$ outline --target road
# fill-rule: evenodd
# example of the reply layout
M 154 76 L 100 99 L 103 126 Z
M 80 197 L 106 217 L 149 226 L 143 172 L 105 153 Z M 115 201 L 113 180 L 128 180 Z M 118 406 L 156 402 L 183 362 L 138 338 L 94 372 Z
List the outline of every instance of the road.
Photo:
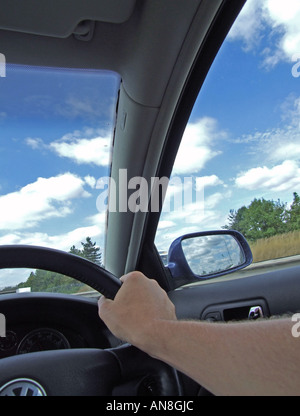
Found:
M 284 268 L 300 265 L 300 255 L 297 255 L 293 256 L 282 258 L 271 260 L 269 260 L 261 262 L 253 263 L 249 266 L 241 271 L 240 273 L 248 276 L 256 274 L 263 273 L 270 271 L 277 270 Z

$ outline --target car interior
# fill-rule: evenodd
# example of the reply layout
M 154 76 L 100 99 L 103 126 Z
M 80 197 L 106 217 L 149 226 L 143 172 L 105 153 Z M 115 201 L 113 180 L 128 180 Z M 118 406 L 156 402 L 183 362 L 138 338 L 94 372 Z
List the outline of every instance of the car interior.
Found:
M 102 295 L 113 299 L 121 285 L 119 277 L 136 269 L 158 282 L 175 305 L 178 319 L 206 320 L 211 322 L 256 319 L 296 313 L 300 308 L 300 264 L 296 260 L 268 268 L 256 268 L 250 265 L 253 259 L 247 240 L 240 233 L 222 229 L 209 233 L 199 227 L 197 233 L 178 232 L 176 237 L 184 236 L 170 249 L 168 258 L 165 262 L 155 242 L 163 204 L 162 198 L 156 210 L 110 210 L 105 217 L 105 261 L 100 265 L 61 250 L 58 246 L 46 247 L 39 243 L 0 238 L 0 269 L 43 269 L 69 276 L 89 287 L 93 295 L 39 292 L 0 294 L 0 313 L 5 319 L 6 335 L 0 337 L 0 395 L 23 395 L 26 386 L 26 395 L 73 396 L 205 396 L 212 394 L 185 375 L 116 338 L 98 317 L 97 299 Z M 0 0 L 0 51 L 7 65 L 14 66 L 112 72 L 118 81 L 109 169 L 109 176 L 118 189 L 123 186 L 120 170 L 126 170 L 127 178 L 144 178 L 149 184 L 152 178 L 170 178 L 183 135 L 196 100 L 224 40 L 245 4 L 245 0 L 129 0 L 43 1 L 29 0 L 25 2 Z M 191 238 L 222 237 L 226 234 L 236 242 L 239 250 L 238 260 L 223 270 L 216 269 L 201 277 L 201 273 L 192 271 L 185 258 L 183 242 Z M 7 138 L 3 129 L 0 140 L 0 151 Z M 0 91 L 9 74 L 0 76 Z M 152 204 L 150 191 L 146 202 L 147 208 Z M 116 205 L 120 206 L 121 195 L 116 193 Z M 4 183 L 4 171 L 1 175 L 0 192 Z M 0 125 L 2 112 L 8 111 L 0 107 Z M 18 171 L 18 162 L 13 168 Z

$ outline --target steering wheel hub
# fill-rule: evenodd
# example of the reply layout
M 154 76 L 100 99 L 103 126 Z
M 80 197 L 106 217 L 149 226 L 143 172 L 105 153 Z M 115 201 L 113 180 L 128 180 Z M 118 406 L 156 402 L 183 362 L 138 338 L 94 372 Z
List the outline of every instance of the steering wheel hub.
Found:
M 37 382 L 31 379 L 25 378 L 17 378 L 19 379 L 14 379 L 3 385 L 0 389 L 0 396 L 47 396 L 47 395 L 43 387 Z

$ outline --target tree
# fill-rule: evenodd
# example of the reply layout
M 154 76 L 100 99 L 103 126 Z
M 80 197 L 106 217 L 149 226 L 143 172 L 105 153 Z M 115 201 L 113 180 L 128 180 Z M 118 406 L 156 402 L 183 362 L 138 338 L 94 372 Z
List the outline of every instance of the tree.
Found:
M 99 265 L 101 264 L 101 257 L 100 248 L 98 247 L 96 247 L 96 242 L 92 242 L 90 237 L 87 237 L 85 243 L 81 242 L 81 243 L 83 247 L 82 253 L 82 257 L 83 257 Z
M 291 205 L 290 209 L 287 214 L 287 218 L 288 230 L 290 231 L 299 230 L 300 228 L 300 199 L 299 195 L 295 192 L 293 194 L 293 201 Z
M 229 224 L 223 227 L 227 229 L 234 229 L 240 232 L 250 241 L 255 241 L 260 238 L 267 238 L 277 234 L 283 233 L 287 231 L 286 216 L 286 205 L 281 203 L 280 201 L 269 201 L 263 198 L 259 199 L 254 199 L 248 207 L 243 206 L 237 211 L 231 210 L 228 218 Z
M 68 276 L 62 275 L 58 273 L 50 271 L 37 269 L 35 272 L 31 272 L 26 282 L 21 283 L 17 286 L 18 288 L 27 287 L 31 287 L 31 291 L 36 292 L 46 291 L 56 292 L 71 293 L 75 291 L 78 287 L 82 285 L 81 283 Z
M 83 257 L 99 265 L 101 265 L 101 255 L 100 248 L 96 246 L 96 242 L 93 243 L 90 237 L 87 237 L 85 242 L 81 242 L 82 248 L 83 249 L 79 249 L 75 247 L 75 244 L 71 247 L 69 252 L 78 256 Z
M 82 251 L 76 248 L 74 244 L 70 249 L 69 251 L 70 253 L 78 256 L 82 256 Z
M 246 215 L 247 208 L 244 206 L 237 211 L 231 210 L 230 209 L 230 213 L 228 217 L 229 225 L 225 225 L 224 229 L 232 229 L 240 232 L 244 234 L 248 227 Z

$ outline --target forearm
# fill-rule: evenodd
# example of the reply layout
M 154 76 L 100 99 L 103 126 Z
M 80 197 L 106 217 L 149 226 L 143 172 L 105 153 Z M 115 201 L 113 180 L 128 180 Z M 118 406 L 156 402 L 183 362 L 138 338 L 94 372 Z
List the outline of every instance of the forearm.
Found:
M 118 337 L 136 346 L 151 355 L 168 363 L 188 375 L 213 393 L 220 395 L 300 395 L 300 338 L 294 338 L 291 331 L 294 323 L 289 319 L 282 319 L 236 323 L 214 323 L 190 321 L 177 321 L 174 305 L 170 301 L 167 295 L 156 283 L 137 271 L 122 277 L 123 284 L 113 301 L 103 298 L 99 299 L 99 314 L 110 330 Z
M 151 338 L 140 343 L 140 347 L 150 354 L 168 363 L 188 375 L 209 390 L 218 395 L 275 395 L 300 394 L 300 368 L 299 361 L 300 339 L 293 337 L 291 333 L 292 322 L 288 319 L 268 320 L 260 322 L 228 323 L 219 323 L 168 321 L 159 320 L 154 323 L 151 332 Z

